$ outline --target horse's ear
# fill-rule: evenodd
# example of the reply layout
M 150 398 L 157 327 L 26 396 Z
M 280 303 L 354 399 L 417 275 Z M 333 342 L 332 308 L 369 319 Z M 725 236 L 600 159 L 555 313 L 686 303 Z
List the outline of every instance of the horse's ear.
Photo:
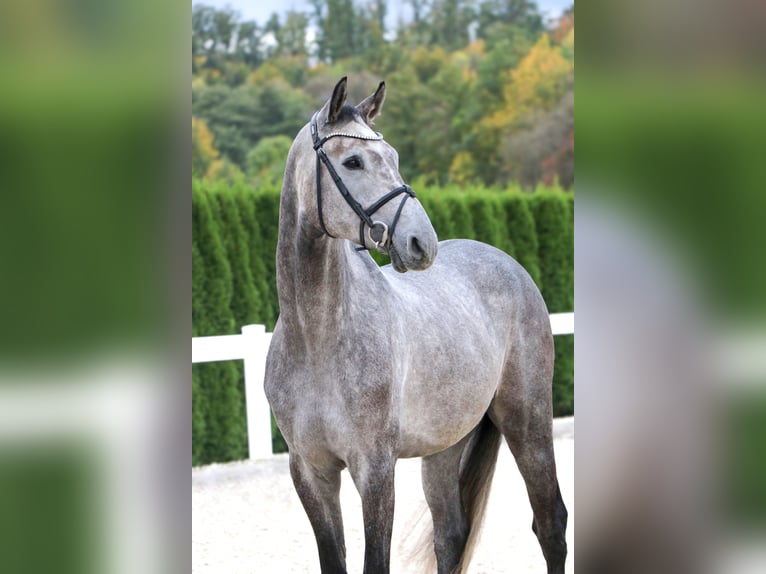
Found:
M 358 104 L 357 108 L 360 112 L 367 123 L 372 124 L 375 117 L 380 114 L 386 95 L 386 91 L 385 82 L 381 82 L 374 94 L 370 95 Z
M 336 84 L 331 97 L 324 105 L 320 111 L 319 116 L 320 118 L 324 118 L 327 123 L 332 123 L 336 121 L 342 109 L 347 97 L 347 77 L 345 76 Z

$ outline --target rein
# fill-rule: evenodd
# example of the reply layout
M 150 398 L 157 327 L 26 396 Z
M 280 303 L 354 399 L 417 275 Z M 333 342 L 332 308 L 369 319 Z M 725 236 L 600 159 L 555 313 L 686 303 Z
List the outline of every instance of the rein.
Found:
M 344 137 L 372 141 L 378 141 L 383 140 L 383 136 L 376 132 L 376 136 L 367 136 L 343 132 L 334 132 L 320 138 L 318 132 L 316 112 L 311 120 L 310 128 L 313 142 L 313 147 L 317 155 L 316 166 L 316 184 L 317 204 L 320 224 L 324 233 L 330 237 L 336 237 L 328 232 L 323 219 L 321 184 L 321 164 L 324 164 L 334 183 L 344 199 L 360 219 L 360 242 L 362 246 L 358 250 L 367 250 L 364 234 L 365 224 L 368 228 L 368 237 L 377 249 L 389 250 L 395 229 L 404 206 L 408 198 L 417 196 L 408 185 L 404 184 L 387 193 L 366 209 L 354 198 L 335 169 L 322 147 L 326 141 L 334 137 Z M 384 205 L 396 197 L 404 194 L 396 212 L 390 228 L 384 223 L 380 221 L 374 221 L 371 216 Z

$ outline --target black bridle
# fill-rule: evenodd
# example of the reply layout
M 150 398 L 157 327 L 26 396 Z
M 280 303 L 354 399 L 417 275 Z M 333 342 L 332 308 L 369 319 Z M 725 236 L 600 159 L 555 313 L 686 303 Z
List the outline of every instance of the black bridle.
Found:
M 360 242 L 363 249 L 367 249 L 364 234 L 365 224 L 368 228 L 368 237 L 377 249 L 389 249 L 397 223 L 407 199 L 416 196 L 415 192 L 406 184 L 401 185 L 386 194 L 366 209 L 353 197 L 330 161 L 322 147 L 325 142 L 334 137 L 344 137 L 372 141 L 379 141 L 383 139 L 382 135 L 376 132 L 376 136 L 367 136 L 343 132 L 334 132 L 320 138 L 318 133 L 317 114 L 313 115 L 310 126 L 314 149 L 317 155 L 316 168 L 316 184 L 317 204 L 320 224 L 324 233 L 331 237 L 335 237 L 328 232 L 323 219 L 321 185 L 321 164 L 323 163 L 342 196 L 360 219 Z M 390 227 L 380 221 L 373 221 L 371 216 L 384 205 L 401 194 L 404 194 Z

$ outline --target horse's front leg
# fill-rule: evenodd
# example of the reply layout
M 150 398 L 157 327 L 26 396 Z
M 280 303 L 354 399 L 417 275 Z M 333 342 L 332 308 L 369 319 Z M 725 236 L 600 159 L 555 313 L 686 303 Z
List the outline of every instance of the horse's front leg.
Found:
M 290 469 L 294 485 L 312 526 L 317 543 L 322 574 L 346 574 L 346 552 L 339 495 L 340 485 L 340 473 L 336 468 L 320 473 L 304 462 L 302 458 L 290 451 Z
M 394 485 L 394 477 L 395 459 L 391 453 L 385 454 L 366 454 L 349 465 L 349 469 L 362 501 L 363 517 L 365 536 L 365 547 L 364 574 L 387 574 L 390 569 L 390 554 L 395 502 Z

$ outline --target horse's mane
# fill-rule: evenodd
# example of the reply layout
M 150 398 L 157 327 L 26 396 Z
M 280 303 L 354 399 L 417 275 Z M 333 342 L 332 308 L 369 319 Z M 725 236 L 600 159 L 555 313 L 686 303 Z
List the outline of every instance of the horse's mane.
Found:
M 344 104 L 335 121 L 334 124 L 342 124 L 357 119 L 363 122 L 361 123 L 366 123 L 358 109 L 353 105 L 348 104 Z

